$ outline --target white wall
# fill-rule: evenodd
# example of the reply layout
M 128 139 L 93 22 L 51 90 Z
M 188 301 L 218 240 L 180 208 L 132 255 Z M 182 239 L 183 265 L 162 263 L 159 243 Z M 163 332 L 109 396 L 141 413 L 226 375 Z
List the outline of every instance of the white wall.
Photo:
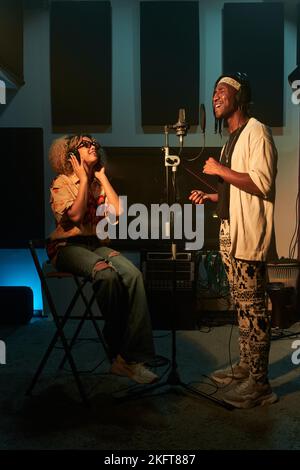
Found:
M 144 134 L 140 121 L 139 42 L 139 0 L 111 0 L 112 7 L 113 35 L 113 74 L 112 127 L 110 132 L 96 135 L 104 146 L 151 146 L 159 148 L 164 144 L 163 132 L 155 134 Z M 25 84 L 0 116 L 0 126 L 5 127 L 19 127 L 38 126 L 43 127 L 45 147 L 46 231 L 50 231 L 53 223 L 48 204 L 48 187 L 52 176 L 47 159 L 47 153 L 50 143 L 55 136 L 51 133 L 50 98 L 49 40 L 49 13 L 47 1 L 25 0 L 24 54 L 25 58 Z M 277 180 L 276 231 L 279 256 L 287 256 L 289 243 L 294 229 L 295 219 L 294 209 L 298 187 L 299 133 L 299 108 L 291 103 L 291 91 L 287 79 L 289 73 L 295 68 L 296 46 L 296 2 L 286 2 L 285 41 L 284 97 L 285 127 L 273 130 L 279 154 L 279 171 Z M 200 92 L 201 102 L 205 103 L 208 114 L 206 142 L 206 146 L 218 146 L 222 144 L 219 137 L 213 134 L 214 124 L 211 109 L 211 94 L 214 81 L 221 72 L 221 17 L 223 1 L 217 0 L 199 1 L 201 67 L 200 84 Z M 185 140 L 185 145 L 191 147 L 203 144 L 199 129 L 194 133 L 190 133 Z M 171 144 L 177 146 L 177 138 L 172 136 Z

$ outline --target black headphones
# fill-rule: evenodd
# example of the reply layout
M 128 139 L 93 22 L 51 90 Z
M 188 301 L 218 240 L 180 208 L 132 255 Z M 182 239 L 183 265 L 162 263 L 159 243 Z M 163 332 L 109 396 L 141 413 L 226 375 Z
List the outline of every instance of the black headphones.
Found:
M 233 78 L 241 84 L 241 88 L 238 91 L 236 98 L 238 102 L 238 104 L 243 105 L 247 105 L 251 103 L 251 89 L 248 77 L 246 73 L 240 72 L 238 72 L 234 74 L 233 73 L 232 78 Z
M 79 162 L 80 162 L 80 155 L 77 149 L 73 149 L 75 150 L 68 152 L 68 158 L 70 158 L 73 154 L 76 157 Z
M 251 89 L 249 80 L 247 74 L 242 72 L 236 72 L 232 74 L 224 74 L 219 77 L 215 83 L 214 89 L 214 91 L 218 83 L 222 78 L 227 77 L 231 78 L 238 82 L 241 86 L 236 95 L 236 99 L 239 105 L 247 105 L 251 103 Z
M 69 160 L 71 156 L 74 155 L 77 159 L 80 164 L 80 156 L 79 152 L 75 147 L 74 149 L 69 151 L 67 154 L 67 157 Z M 66 137 L 68 144 L 69 146 L 70 141 L 75 137 L 77 137 L 74 135 L 70 135 Z

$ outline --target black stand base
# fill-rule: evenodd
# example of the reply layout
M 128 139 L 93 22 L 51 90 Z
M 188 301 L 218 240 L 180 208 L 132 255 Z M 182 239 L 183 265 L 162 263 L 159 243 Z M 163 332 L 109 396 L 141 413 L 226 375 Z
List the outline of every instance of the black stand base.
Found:
M 227 403 L 201 391 L 190 385 L 186 384 L 182 382 L 177 371 L 177 368 L 172 367 L 172 368 L 165 382 L 158 382 L 154 384 L 147 386 L 141 390 L 135 392 L 131 392 L 127 395 L 117 399 L 120 400 L 132 400 L 150 396 L 152 391 L 157 390 L 163 387 L 168 386 L 182 387 L 185 391 L 197 397 L 205 398 L 222 407 L 228 410 L 233 410 L 235 407 Z

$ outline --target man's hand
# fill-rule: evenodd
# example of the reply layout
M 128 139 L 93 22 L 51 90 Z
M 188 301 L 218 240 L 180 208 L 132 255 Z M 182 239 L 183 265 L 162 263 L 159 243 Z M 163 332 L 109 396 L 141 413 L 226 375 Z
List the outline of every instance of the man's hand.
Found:
M 223 165 L 213 158 L 211 157 L 209 157 L 206 161 L 203 169 L 203 173 L 211 175 L 215 175 L 220 176 L 221 170 L 222 172 Z
M 212 202 L 217 202 L 218 200 L 218 194 L 216 193 L 208 194 L 200 190 L 192 190 L 190 195 L 189 198 L 193 203 L 198 204 L 202 204 L 206 201 L 204 200 L 209 200 Z
M 231 169 L 215 160 L 214 158 L 210 157 L 205 163 L 203 170 L 203 173 L 211 175 L 219 176 L 226 182 L 233 185 L 242 190 L 249 193 L 260 197 L 264 197 L 264 195 L 261 191 L 256 185 L 253 181 L 248 173 L 242 173 Z
M 203 204 L 206 199 L 208 199 L 208 194 L 207 194 L 200 190 L 192 190 L 191 193 L 190 197 L 189 195 L 189 200 L 190 200 L 196 204 Z

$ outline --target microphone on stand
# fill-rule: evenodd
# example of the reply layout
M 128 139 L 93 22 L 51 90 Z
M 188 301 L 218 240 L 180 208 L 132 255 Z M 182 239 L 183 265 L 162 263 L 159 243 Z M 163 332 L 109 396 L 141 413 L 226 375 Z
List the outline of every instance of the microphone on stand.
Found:
M 189 126 L 185 119 L 185 110 L 184 108 L 180 108 L 179 110 L 178 119 L 177 123 L 172 126 L 173 130 L 174 128 L 176 132 L 176 134 L 180 139 L 180 143 L 182 147 L 183 141 L 183 137 L 187 135 L 187 132 L 189 128 Z

